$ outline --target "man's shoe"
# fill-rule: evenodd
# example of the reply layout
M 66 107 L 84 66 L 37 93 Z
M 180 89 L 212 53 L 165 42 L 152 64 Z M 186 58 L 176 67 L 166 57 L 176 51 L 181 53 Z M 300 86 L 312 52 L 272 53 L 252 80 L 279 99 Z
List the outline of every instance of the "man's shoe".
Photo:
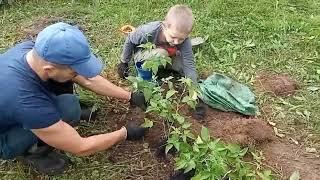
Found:
M 192 113 L 192 117 L 197 120 L 204 120 L 205 116 L 206 118 L 207 110 L 207 106 L 201 99 L 198 104 L 196 106 Z
M 81 103 L 81 114 L 80 119 L 82 120 L 89 121 L 93 120 L 93 121 L 95 120 L 97 116 L 97 111 L 98 113 L 99 109 L 97 109 L 93 106 L 89 107 L 90 106 L 82 105 Z
M 30 166 L 34 170 L 39 173 L 45 175 L 56 175 L 61 174 L 67 169 L 69 161 L 68 157 L 59 153 L 52 151 L 44 146 L 41 146 L 36 150 L 29 152 L 23 156 L 17 159 L 19 160 L 24 164 Z

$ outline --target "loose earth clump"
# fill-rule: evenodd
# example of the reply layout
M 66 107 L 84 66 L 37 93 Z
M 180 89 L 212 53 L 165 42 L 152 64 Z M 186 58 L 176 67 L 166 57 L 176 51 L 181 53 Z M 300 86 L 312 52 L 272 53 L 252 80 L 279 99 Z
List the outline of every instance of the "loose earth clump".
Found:
M 298 83 L 287 74 L 276 74 L 267 72 L 263 72 L 259 74 L 258 74 L 255 80 L 255 85 L 256 89 L 262 92 L 272 94 L 270 95 L 279 96 L 289 96 L 294 94 L 298 88 Z
M 257 145 L 271 141 L 274 137 L 272 128 L 264 121 L 260 119 L 231 112 L 224 112 L 214 109 L 208 108 L 206 118 L 201 122 L 192 118 L 186 110 L 185 113 L 190 119 L 192 123 L 193 131 L 199 134 L 202 126 L 206 126 L 210 131 L 211 136 L 218 138 L 220 138 L 224 141 L 230 143 L 234 143 L 242 145 L 242 146 Z

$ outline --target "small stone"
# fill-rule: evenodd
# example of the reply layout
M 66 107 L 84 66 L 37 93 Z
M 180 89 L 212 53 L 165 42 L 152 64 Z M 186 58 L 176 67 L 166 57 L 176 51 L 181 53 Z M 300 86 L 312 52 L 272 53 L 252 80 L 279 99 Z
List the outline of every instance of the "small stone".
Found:
M 316 148 L 311 148 L 307 147 L 306 150 L 306 152 L 311 153 L 316 153 L 317 152 Z

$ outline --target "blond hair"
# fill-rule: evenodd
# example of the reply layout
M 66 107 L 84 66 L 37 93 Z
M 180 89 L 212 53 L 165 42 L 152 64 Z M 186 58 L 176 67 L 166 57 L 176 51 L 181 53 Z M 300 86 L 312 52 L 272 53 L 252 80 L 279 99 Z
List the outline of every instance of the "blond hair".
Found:
M 176 5 L 172 7 L 171 7 L 168 12 L 165 18 L 164 24 L 169 28 L 172 26 L 176 28 L 179 32 L 188 33 L 188 34 L 192 31 L 193 21 L 193 15 L 192 11 L 188 6 L 184 5 Z

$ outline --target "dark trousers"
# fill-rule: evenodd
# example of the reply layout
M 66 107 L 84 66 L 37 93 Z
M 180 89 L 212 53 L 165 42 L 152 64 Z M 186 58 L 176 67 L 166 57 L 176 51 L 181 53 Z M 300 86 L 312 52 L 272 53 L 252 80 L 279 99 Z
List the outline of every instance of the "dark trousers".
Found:
M 15 126 L 10 128 L 5 131 L 0 133 L 0 159 L 10 159 L 20 155 L 23 155 L 30 147 L 38 142 L 38 138 L 29 130 L 23 128 L 19 126 Z M 81 110 L 79 100 L 77 96 L 73 95 L 73 88 L 72 90 L 73 84 L 70 82 L 64 83 L 60 83 L 52 82 L 52 89 L 57 96 L 55 101 L 57 109 L 61 115 L 61 119 L 71 125 L 78 123 L 80 120 Z

